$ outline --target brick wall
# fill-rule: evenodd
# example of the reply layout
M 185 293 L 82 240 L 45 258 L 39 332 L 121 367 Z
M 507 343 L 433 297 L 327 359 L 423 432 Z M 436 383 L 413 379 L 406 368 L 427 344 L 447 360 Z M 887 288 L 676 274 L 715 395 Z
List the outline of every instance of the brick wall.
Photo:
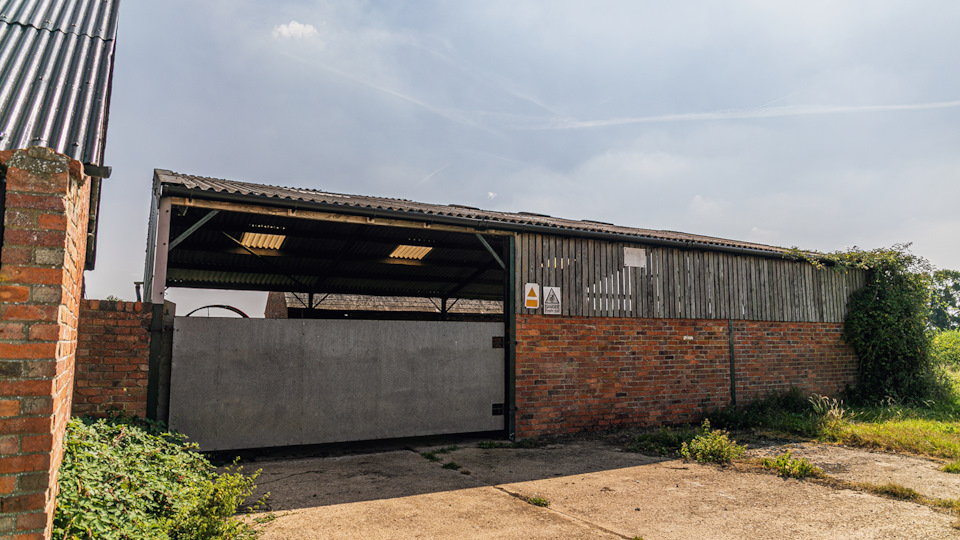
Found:
M 264 317 L 270 319 L 284 319 L 288 318 L 288 313 L 285 293 L 281 292 L 269 292 L 266 303 Z
M 82 300 L 73 404 L 73 414 L 103 416 L 119 412 L 146 417 L 146 410 L 152 311 L 149 303 L 97 300 Z
M 84 175 L 80 163 L 45 148 L 35 148 L 0 152 L 0 166 L 6 175 L 6 186 L 3 247 L 0 261 L 0 405 L 0 534 L 25 538 L 42 538 L 49 534 L 57 491 L 57 471 L 62 458 L 62 438 L 70 415 L 90 194 L 90 183 Z
M 555 317 L 537 315 L 517 315 L 516 380 L 517 438 L 623 426 L 649 426 L 694 421 L 706 410 L 722 407 L 730 403 L 729 332 L 727 321 L 706 320 Z M 734 322 L 738 403 L 796 386 L 806 391 L 834 394 L 856 380 L 856 361 L 851 349 L 840 341 L 842 325 L 826 323 Z

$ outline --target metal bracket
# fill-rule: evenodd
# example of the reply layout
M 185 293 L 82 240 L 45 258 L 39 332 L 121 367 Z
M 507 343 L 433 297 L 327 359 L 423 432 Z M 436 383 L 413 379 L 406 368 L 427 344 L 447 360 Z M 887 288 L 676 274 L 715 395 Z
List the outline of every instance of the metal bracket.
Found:
M 501 268 L 501 269 L 506 270 L 506 266 L 504 262 L 495 251 L 483 237 L 479 233 L 475 233 L 476 236 L 484 246 L 494 258 Z
M 169 244 L 168 250 L 171 250 L 191 235 L 203 225 L 219 213 L 219 210 L 211 210 L 194 224 L 181 234 Z

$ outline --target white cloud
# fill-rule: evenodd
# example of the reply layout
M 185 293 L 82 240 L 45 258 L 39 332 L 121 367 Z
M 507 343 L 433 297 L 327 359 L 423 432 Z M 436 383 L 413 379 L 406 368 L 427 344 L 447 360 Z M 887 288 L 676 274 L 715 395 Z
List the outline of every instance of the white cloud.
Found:
M 496 198 L 497 197 L 497 193 L 493 192 L 488 192 L 487 195 L 490 200 L 492 200 Z
M 274 27 L 272 34 L 275 39 L 305 39 L 317 35 L 317 30 L 312 24 L 303 24 L 296 21 L 291 21 L 290 23 Z

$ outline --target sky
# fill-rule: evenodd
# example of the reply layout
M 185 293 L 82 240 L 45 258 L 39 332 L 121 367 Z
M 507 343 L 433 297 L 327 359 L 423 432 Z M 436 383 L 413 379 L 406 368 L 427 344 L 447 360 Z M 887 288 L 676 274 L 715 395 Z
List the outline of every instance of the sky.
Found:
M 824 252 L 913 242 L 912 251 L 941 268 L 960 269 L 960 74 L 955 53 L 960 49 L 960 3 L 946 0 L 769 2 L 760 0 L 659 2 L 649 1 L 378 1 L 124 0 L 121 5 L 105 163 L 114 169 L 103 189 L 96 270 L 87 273 L 86 297 L 134 299 L 134 281 L 142 281 L 153 169 L 267 184 L 611 222 L 619 225 L 677 231 Z M 234 295 L 170 289 L 179 314 L 210 303 L 228 303 L 262 316 L 264 293 Z

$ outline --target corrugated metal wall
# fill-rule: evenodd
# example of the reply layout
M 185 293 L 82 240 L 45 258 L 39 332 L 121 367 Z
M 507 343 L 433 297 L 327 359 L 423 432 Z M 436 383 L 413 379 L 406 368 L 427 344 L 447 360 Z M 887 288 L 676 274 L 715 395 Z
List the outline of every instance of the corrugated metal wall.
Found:
M 537 283 L 544 287 L 559 287 L 561 291 L 561 314 L 569 316 L 711 319 L 813 322 L 843 322 L 848 296 L 864 284 L 865 273 L 856 270 L 843 274 L 830 270 L 817 270 L 807 262 L 773 259 L 707 251 L 688 250 L 544 235 L 520 234 L 516 242 L 517 277 L 516 281 L 517 313 L 543 313 L 543 307 L 535 310 L 525 308 L 523 301 L 524 283 Z

